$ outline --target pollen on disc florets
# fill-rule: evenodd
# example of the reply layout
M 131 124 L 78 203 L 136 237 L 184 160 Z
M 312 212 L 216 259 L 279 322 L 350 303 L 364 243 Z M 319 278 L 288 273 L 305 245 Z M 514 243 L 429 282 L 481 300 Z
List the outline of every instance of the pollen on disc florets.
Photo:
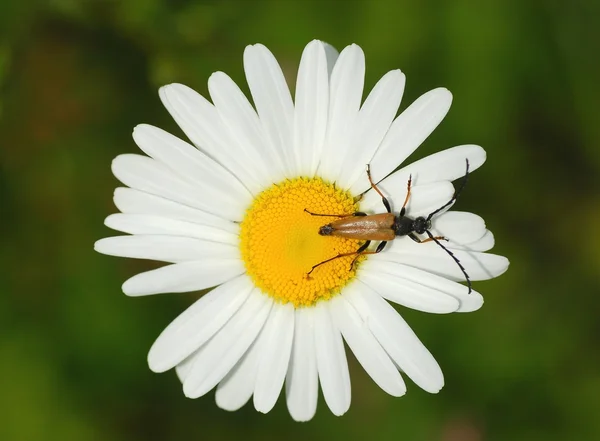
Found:
M 317 301 L 327 299 L 338 293 L 355 275 L 355 269 L 350 267 L 354 256 L 342 257 L 319 266 L 308 276 L 309 271 L 315 265 L 339 254 L 355 252 L 361 244 L 361 241 L 330 236 L 320 236 L 318 232 L 320 227 L 338 218 L 313 216 L 304 211 L 326 214 L 351 214 L 357 211 L 357 204 L 348 192 L 342 191 L 318 178 L 296 178 L 273 185 L 257 196 L 247 211 L 240 228 L 241 251 L 247 272 L 257 287 L 281 303 L 292 303 L 297 307 L 314 305 Z

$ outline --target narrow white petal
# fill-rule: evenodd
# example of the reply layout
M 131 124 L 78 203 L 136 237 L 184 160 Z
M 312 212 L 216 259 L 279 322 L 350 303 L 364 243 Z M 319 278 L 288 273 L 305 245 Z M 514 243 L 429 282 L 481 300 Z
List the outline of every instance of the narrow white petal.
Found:
M 341 333 L 333 323 L 329 309 L 329 302 L 320 302 L 312 308 L 314 313 L 315 339 L 316 354 L 319 379 L 326 403 L 334 415 L 339 416 L 345 413 L 349 409 L 351 398 L 351 388 L 347 361 Z
M 220 259 L 209 258 L 197 261 L 177 263 L 139 274 L 127 280 L 122 287 L 123 292 L 129 296 L 138 296 L 165 293 L 187 292 L 200 290 L 221 284 L 245 272 L 243 262 L 238 259 Z
M 375 182 L 379 182 L 390 173 L 408 157 L 433 131 L 437 127 L 449 110 L 452 100 L 452 95 L 447 89 L 439 88 L 430 91 L 421 96 L 397 117 L 371 161 L 372 175 Z M 350 191 L 362 192 L 368 188 L 368 183 L 362 178 L 356 182 Z
M 162 216 L 171 219 L 185 221 L 220 229 L 231 233 L 238 234 L 239 228 L 236 223 L 229 221 L 210 213 L 196 209 L 186 205 L 138 190 L 124 187 L 118 187 L 114 193 L 114 202 L 116 206 L 121 212 L 129 214 L 140 214 Z
M 99 253 L 115 256 L 153 260 L 173 263 L 190 261 L 210 258 L 215 259 L 235 259 L 239 257 L 239 250 L 237 246 L 187 237 L 160 235 L 136 235 L 132 236 L 122 236 L 110 237 L 98 240 L 93 247 Z
M 265 347 L 265 326 L 264 326 L 256 339 L 241 359 L 218 384 L 215 397 L 217 405 L 223 409 L 230 411 L 238 410 L 248 402 L 254 392 L 256 378 L 261 360 Z
M 142 214 L 124 214 L 120 213 L 108 216 L 105 220 L 105 225 L 115 230 L 131 234 L 144 235 L 163 235 L 182 236 L 237 246 L 239 242 L 239 236 L 235 234 L 213 227 L 184 221 L 176 220 L 166 217 L 157 216 Z
M 217 385 L 236 364 L 255 340 L 263 326 L 271 308 L 273 301 L 270 297 L 263 294 L 256 288 L 251 293 L 246 302 L 230 319 L 213 338 L 200 348 L 190 372 L 186 377 L 183 384 L 184 394 L 190 398 L 196 398 L 205 394 Z
M 381 182 L 379 186 L 386 189 L 391 189 L 399 187 L 405 187 L 409 177 L 412 174 L 413 185 L 421 185 L 441 181 L 452 181 L 465 176 L 466 168 L 466 161 L 468 158 L 469 164 L 469 173 L 473 172 L 481 166 L 486 160 L 486 152 L 481 147 L 474 145 L 464 145 L 447 149 L 424 158 L 408 165 L 402 168 Z M 366 176 L 358 180 L 351 190 L 360 193 L 369 187 L 369 183 Z M 375 182 L 382 178 L 378 171 L 379 178 L 375 178 L 375 166 L 372 162 L 371 168 Z
M 434 358 L 394 308 L 365 284 L 357 283 L 357 288 L 345 291 L 344 295 L 352 304 L 382 346 L 399 368 L 404 372 L 420 387 L 429 393 L 437 393 L 443 386 L 444 382 L 441 370 Z
M 280 157 L 274 147 L 269 143 L 261 126 L 258 116 L 246 97 L 233 80 L 223 72 L 214 72 L 208 80 L 208 86 L 211 97 L 223 122 L 237 143 L 251 162 L 256 173 L 261 173 L 262 182 L 277 182 L 285 177 L 285 171 Z
M 282 71 L 277 61 L 273 55 L 264 45 L 257 44 L 252 46 L 247 46 L 244 55 L 244 68 L 248 84 L 265 134 L 281 161 L 288 176 L 296 176 L 294 167 L 292 139 L 292 131 L 294 115 L 294 106 L 289 89 Z
M 315 348 L 314 319 L 313 308 L 300 308 L 295 310 L 294 335 L 290 362 L 286 380 L 286 400 L 288 409 L 293 419 L 297 421 L 308 421 L 314 416 L 317 407 L 318 391 L 318 375 Z
M 273 308 L 263 331 L 265 335 L 265 343 L 261 355 L 260 365 L 257 373 L 254 396 L 254 406 L 259 412 L 266 413 L 272 409 L 278 398 L 285 379 L 289 364 L 294 332 L 294 308 L 292 304 L 274 304 Z
M 297 175 L 313 176 L 317 168 L 325 137 L 327 126 L 329 102 L 329 78 L 325 44 L 316 40 L 308 44 L 304 50 L 300 63 L 296 84 L 293 141 Z
M 163 130 L 149 125 L 141 124 L 134 128 L 133 137 L 136 143 L 147 155 L 168 166 L 173 172 L 205 190 L 212 191 L 216 188 L 219 192 L 218 199 L 220 205 L 231 205 L 232 209 L 243 211 L 252 201 L 252 196 L 239 180 L 226 169 L 217 162 L 191 145 Z
M 113 161 L 112 166 L 113 173 L 121 182 L 130 187 L 187 205 L 216 215 L 226 219 L 240 221 L 244 214 L 244 208 L 239 203 L 235 203 L 219 189 L 210 185 L 200 186 L 192 183 L 178 176 L 167 166 L 149 157 L 132 154 L 118 155 Z
M 406 387 L 398 370 L 388 355 L 381 346 L 353 306 L 345 299 L 342 294 L 330 300 L 331 304 L 330 310 L 335 324 L 340 330 L 347 343 L 359 362 L 376 384 L 389 394 L 398 397 L 404 395 L 406 391 Z M 351 285 L 345 289 L 351 289 Z
M 348 144 L 340 175 L 337 183 L 342 188 L 350 188 L 365 171 L 366 164 L 370 162 L 374 154 L 387 132 L 398 110 L 404 89 L 405 81 L 405 75 L 399 70 L 394 70 L 383 76 L 366 99 L 358 114 L 356 122 L 352 128 L 353 133 Z
M 411 217 L 425 216 L 444 205 L 451 199 L 454 193 L 454 187 L 450 181 L 442 181 L 428 184 L 413 186 L 411 189 L 411 194 L 406 207 L 406 214 Z M 407 180 L 402 187 L 391 187 L 388 185 L 377 185 L 380 190 L 388 200 L 392 207 L 392 211 L 396 213 L 400 211 L 405 200 L 407 192 Z M 384 212 L 385 210 L 381 197 L 377 192 L 370 190 L 364 196 L 360 204 L 361 211 L 372 212 Z
M 345 158 L 347 146 L 351 139 L 361 103 L 364 84 L 365 63 L 364 54 L 361 48 L 356 45 L 350 45 L 342 51 L 334 66 L 330 81 L 329 115 L 325 146 L 322 152 L 319 168 L 319 174 L 324 178 L 330 181 L 336 181 L 341 173 L 343 158 Z
M 389 243 L 384 251 L 373 257 L 377 260 L 388 260 L 418 268 L 457 281 L 465 281 L 465 277 L 458 266 L 446 251 L 433 242 L 418 244 L 407 238 L 401 238 Z M 473 251 L 468 251 L 450 246 L 449 248 L 466 270 L 471 280 L 487 280 L 503 274 L 508 268 L 509 261 L 503 256 Z
M 171 84 L 163 87 L 159 90 L 161 100 L 171 115 L 192 142 L 202 151 L 229 170 L 254 194 L 260 191 L 263 187 L 255 169 L 254 164 L 233 138 L 229 130 L 224 124 L 215 107 L 207 100 L 189 87 L 179 84 Z
M 394 282 L 403 279 L 410 284 L 417 290 L 421 290 L 439 296 L 451 296 L 458 302 L 458 306 L 452 311 L 446 312 L 471 312 L 479 309 L 483 304 L 484 300 L 480 293 L 473 290 L 469 293 L 468 288 L 448 278 L 437 275 L 431 272 L 400 263 L 393 259 L 395 254 L 390 252 L 388 256 L 374 259 L 364 268 L 365 272 L 361 274 L 361 279 L 383 297 L 391 301 L 411 307 L 410 305 L 405 304 L 394 289 Z M 387 284 L 378 281 L 389 278 L 393 281 Z M 461 272 L 462 277 L 459 281 L 466 281 Z M 422 292 L 417 296 L 424 296 Z
M 245 302 L 253 287 L 247 276 L 242 275 L 217 287 L 199 299 L 167 326 L 154 343 L 151 348 L 148 355 L 148 363 L 151 370 L 155 372 L 164 372 L 181 363 L 216 333 Z
M 406 267 L 387 261 L 376 261 L 372 260 L 361 268 L 360 279 L 384 298 L 409 308 L 425 312 L 441 314 L 455 312 L 460 305 L 458 300 L 444 291 L 448 287 L 432 286 L 427 276 L 436 277 L 424 272 L 422 279 L 410 277 Z M 452 286 L 458 285 L 454 282 L 443 279 Z
M 435 274 L 392 261 L 379 259 L 373 259 L 363 267 L 359 279 L 388 300 L 415 309 L 427 312 L 438 313 L 463 312 L 467 310 L 472 311 L 481 307 L 483 303 L 483 297 L 473 290 L 469 295 L 467 287 Z

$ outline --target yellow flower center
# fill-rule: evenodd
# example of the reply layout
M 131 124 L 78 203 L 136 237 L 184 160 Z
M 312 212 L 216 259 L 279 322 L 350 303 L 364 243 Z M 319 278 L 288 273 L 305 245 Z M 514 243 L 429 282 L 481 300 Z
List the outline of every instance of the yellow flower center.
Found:
M 351 269 L 351 264 L 355 256 L 341 257 L 318 266 L 309 274 L 313 266 L 340 254 L 356 252 L 362 241 L 331 236 L 322 236 L 318 234 L 320 227 L 338 218 L 314 216 L 304 211 L 325 214 L 350 214 L 356 212 L 358 207 L 351 195 L 320 179 L 295 178 L 272 186 L 257 196 L 247 211 L 240 230 L 242 256 L 248 273 L 257 287 L 281 303 L 292 303 L 296 307 L 314 305 L 317 301 L 335 296 L 355 275 L 355 268 L 358 262 Z

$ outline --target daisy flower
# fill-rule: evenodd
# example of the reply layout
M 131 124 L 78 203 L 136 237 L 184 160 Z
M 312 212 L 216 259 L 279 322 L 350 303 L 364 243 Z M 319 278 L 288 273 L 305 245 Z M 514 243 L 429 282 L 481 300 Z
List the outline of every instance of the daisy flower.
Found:
M 399 69 L 385 74 L 362 103 L 365 68 L 364 54 L 358 45 L 347 46 L 341 53 L 323 42 L 313 41 L 304 48 L 299 67 L 294 100 L 274 55 L 260 43 L 244 49 L 244 68 L 254 107 L 230 77 L 219 71 L 207 80 L 212 103 L 183 84 L 170 84 L 160 89 L 160 99 L 192 144 L 151 125 L 138 125 L 132 136 L 145 155 L 125 154 L 113 159 L 112 172 L 126 187 L 116 188 L 113 201 L 120 212 L 106 218 L 109 228 L 128 234 L 99 240 L 94 248 L 103 254 L 167 262 L 165 266 L 133 276 L 122 285 L 123 292 L 130 297 L 211 289 L 166 327 L 151 348 L 147 359 L 151 370 L 159 373 L 175 368 L 187 397 L 199 398 L 216 387 L 216 405 L 227 410 L 237 410 L 252 398 L 256 410 L 266 413 L 272 409 L 284 387 L 288 410 L 294 420 L 309 421 L 316 412 L 319 384 L 328 407 L 337 416 L 350 409 L 351 387 L 344 341 L 374 382 L 389 394 L 400 397 L 406 393 L 405 376 L 427 392 L 437 393 L 445 383 L 438 363 L 389 302 L 429 313 L 471 312 L 483 306 L 482 295 L 467 288 L 463 272 L 445 249 L 432 241 L 420 244 L 406 236 L 390 241 L 382 252 L 358 258 L 352 254 L 365 242 L 354 238 L 319 235 L 320 227 L 336 219 L 312 215 L 307 212 L 342 215 L 360 211 L 372 214 L 385 212 L 380 196 L 372 190 L 365 169 L 369 163 L 373 178 L 397 214 L 406 198 L 409 176 L 413 185 L 405 208 L 408 218 L 425 217 L 451 200 L 455 191 L 451 181 L 464 176 L 466 160 L 472 172 L 485 162 L 485 151 L 477 145 L 464 145 L 444 150 L 391 173 L 424 141 L 448 112 L 453 96 L 443 87 L 425 93 L 396 118 L 406 78 Z M 459 260 L 473 282 L 496 277 L 506 270 L 509 262 L 504 257 L 486 253 L 495 241 L 479 215 L 445 209 L 432 217 L 430 233 L 450 239 L 443 245 Z M 351 254 L 320 264 L 338 254 Z

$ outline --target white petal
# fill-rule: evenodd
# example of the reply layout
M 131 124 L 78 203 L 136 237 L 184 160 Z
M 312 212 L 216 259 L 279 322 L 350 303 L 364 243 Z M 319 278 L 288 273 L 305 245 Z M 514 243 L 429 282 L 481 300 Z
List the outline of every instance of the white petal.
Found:
M 388 130 L 398 110 L 404 89 L 405 81 L 405 75 L 399 70 L 394 70 L 383 76 L 373 89 L 365 101 L 360 110 L 355 124 L 351 129 L 353 133 L 348 144 L 340 175 L 337 184 L 342 188 L 349 188 L 365 171 L 366 164 L 370 162 L 374 154 Z
M 339 57 L 339 52 L 336 48 L 331 45 L 327 43 L 323 42 L 323 44 L 327 61 L 327 68 L 329 77 L 332 75 L 333 69 Z
M 244 55 L 244 68 L 247 80 L 264 132 L 280 159 L 288 176 L 296 176 L 293 164 L 292 130 L 294 114 L 294 107 L 290 92 L 279 64 L 271 52 L 264 46 L 260 44 L 247 46 Z
M 192 367 L 195 360 L 195 356 L 197 352 L 197 350 L 193 353 L 175 367 L 176 374 L 182 384 L 184 382 Z
M 368 328 L 367 324 L 363 321 L 358 313 L 342 294 L 330 299 L 331 306 L 330 310 L 335 324 L 340 330 L 347 343 L 359 362 L 379 387 L 391 395 L 399 397 L 405 394 L 406 388 L 399 371 Z
M 154 343 L 151 348 L 148 355 L 148 363 L 151 370 L 155 372 L 163 372 L 170 369 L 179 364 L 188 357 L 215 334 L 245 302 L 253 287 L 249 279 L 244 275 L 229 281 L 217 287 L 199 299 L 167 326 Z
M 356 289 L 344 291 L 344 295 L 354 307 L 382 346 L 399 368 L 404 372 L 420 387 L 429 393 L 436 393 L 444 386 L 443 375 L 439 366 L 433 357 L 398 313 L 395 309 L 367 286 L 361 283 L 356 283 Z
M 464 145 L 447 149 L 424 158 L 408 165 L 402 168 L 377 185 L 382 188 L 389 189 L 399 187 L 405 187 L 410 175 L 412 175 L 413 185 L 421 185 L 441 181 L 452 181 L 465 176 L 466 168 L 466 161 L 468 158 L 469 164 L 469 173 L 471 173 L 481 166 L 486 161 L 486 152 L 481 147 L 474 145 Z M 369 186 L 366 176 L 358 181 L 362 185 L 354 186 L 350 191 L 358 190 Z M 373 163 L 371 169 L 374 175 Z M 375 182 L 379 182 L 374 177 Z
M 271 313 L 263 331 L 265 335 L 264 349 L 262 350 L 260 364 L 256 379 L 254 398 L 254 406 L 259 412 L 266 413 L 272 409 L 278 398 L 284 382 L 289 363 L 293 339 L 294 327 L 294 306 L 289 303 L 285 305 L 274 304 Z
M 339 416 L 345 413 L 349 409 L 351 398 L 351 388 L 348 367 L 342 338 L 340 332 L 333 323 L 328 307 L 329 302 L 320 302 L 312 308 L 314 313 L 316 357 L 320 383 L 326 403 L 334 415 Z
M 446 278 L 415 268 L 392 261 L 379 259 L 372 259 L 363 266 L 360 275 L 360 279 L 387 300 L 418 310 L 434 313 L 444 313 L 473 311 L 480 308 L 483 303 L 483 297 L 477 292 L 472 290 L 469 295 L 467 287 Z
M 329 102 L 329 78 L 325 44 L 316 40 L 308 44 L 304 50 L 300 63 L 296 85 L 294 121 L 294 154 L 298 175 L 313 177 L 317 168 L 325 137 L 327 126 Z
M 192 367 L 183 384 L 184 394 L 190 398 L 196 398 L 205 394 L 217 385 L 241 358 L 257 337 L 266 320 L 272 305 L 273 301 L 270 297 L 263 294 L 256 288 L 250 295 L 246 302 L 231 318 L 215 336 L 199 349 Z
M 342 166 L 342 159 L 345 158 L 347 146 L 352 136 L 352 129 L 355 125 L 361 103 L 364 84 L 365 63 L 363 50 L 358 45 L 350 45 L 343 50 L 336 62 L 331 75 L 330 84 L 329 115 L 325 146 L 322 152 L 319 168 L 319 174 L 326 180 L 335 181 L 339 178 Z
M 216 187 L 219 191 L 219 199 L 213 199 L 221 205 L 231 205 L 231 209 L 242 211 L 252 202 L 252 196 L 236 177 L 218 163 L 191 145 L 163 130 L 149 125 L 141 124 L 134 128 L 133 137 L 137 145 L 149 156 L 166 165 L 177 175 L 185 178 L 205 191 L 211 191 Z
M 494 236 L 492 232 L 487 229 L 483 236 L 478 240 L 465 245 L 457 244 L 453 244 L 452 247 L 454 249 L 462 249 L 471 251 L 475 251 L 484 252 L 489 250 L 494 247 L 495 241 Z
M 424 140 L 428 137 L 439 124 L 448 112 L 452 101 L 452 95 L 447 89 L 439 88 L 430 91 L 421 96 L 397 117 L 371 161 L 372 178 L 375 182 L 379 182 L 391 172 L 419 147 Z M 351 189 L 351 192 L 360 193 L 368 188 L 368 182 L 363 178 L 356 182 Z
M 176 175 L 170 168 L 155 160 L 145 156 L 130 154 L 116 156 L 112 164 L 112 171 L 117 178 L 127 186 L 209 212 L 225 219 L 240 221 L 244 216 L 244 208 L 238 202 L 227 205 L 232 200 L 219 189 L 209 184 L 205 186 L 199 186 L 191 183 Z M 224 205 L 219 201 L 225 201 Z
M 139 274 L 127 280 L 122 287 L 123 292 L 129 296 L 137 296 L 173 292 L 187 292 L 200 290 L 221 284 L 245 272 L 243 262 L 238 259 L 220 259 L 209 258 L 197 261 L 177 263 Z
M 295 310 L 295 322 L 292 352 L 286 380 L 286 398 L 288 410 L 295 421 L 309 421 L 316 413 L 318 394 L 318 375 L 315 348 L 314 314 L 313 308 L 300 308 Z
M 172 84 L 162 87 L 159 91 L 161 100 L 169 112 L 191 141 L 201 150 L 229 170 L 254 194 L 261 191 L 263 187 L 257 174 L 254 165 L 244 151 L 240 148 L 227 127 L 223 123 L 215 107 L 198 93 L 186 86 L 179 84 Z
M 182 236 L 237 246 L 239 242 L 239 236 L 214 227 L 188 222 L 170 219 L 171 218 L 142 214 L 115 214 L 108 216 L 105 220 L 105 225 L 115 230 L 131 234 L 146 235 L 165 235 Z
M 216 242 L 185 237 L 161 235 L 136 235 L 132 236 L 120 236 L 101 239 L 95 243 L 94 248 L 97 252 L 104 254 L 115 256 L 153 260 L 173 263 L 197 260 L 209 258 L 216 259 L 235 259 L 239 257 L 239 249 L 235 246 Z
M 232 411 L 238 410 L 248 402 L 254 392 L 256 378 L 261 360 L 265 347 L 265 326 L 264 326 L 256 339 L 241 359 L 218 384 L 215 397 L 217 405 L 225 410 Z
M 121 212 L 131 214 L 144 214 L 161 216 L 177 220 L 185 221 L 216 228 L 236 234 L 240 231 L 237 224 L 212 214 L 157 196 L 139 190 L 123 187 L 118 187 L 114 193 L 114 202 L 116 206 Z
M 285 172 L 281 157 L 265 136 L 257 114 L 243 93 L 232 79 L 223 72 L 214 72 L 208 80 L 208 86 L 211 97 L 223 122 L 252 165 L 256 173 L 261 173 L 262 182 L 278 182 L 285 177 Z
M 448 180 L 424 185 L 420 185 L 411 187 L 411 194 L 406 207 L 408 216 L 412 217 L 425 216 L 447 203 L 452 197 L 454 193 L 454 186 Z M 377 186 L 388 200 L 392 207 L 393 212 L 398 213 L 406 199 L 408 178 L 402 187 L 391 187 L 383 183 Z M 386 211 L 380 195 L 371 189 L 364 196 L 360 204 L 361 211 L 380 213 Z
M 389 243 L 385 250 L 377 255 L 374 259 L 389 260 L 425 270 L 432 273 L 457 281 L 465 281 L 465 277 L 458 266 L 446 251 L 433 242 L 419 244 L 407 238 L 401 238 Z M 503 274 L 508 268 L 509 262 L 505 257 L 487 253 L 468 251 L 450 247 L 451 251 L 464 267 L 472 281 L 487 280 Z
M 444 244 L 452 247 L 456 244 L 463 245 L 475 242 L 482 238 L 487 231 L 484 220 L 479 216 L 469 212 L 449 211 L 439 216 L 436 216 L 433 220 L 432 234 L 443 236 L 450 240 Z
M 450 288 L 437 281 L 436 276 L 422 272 L 423 278 L 413 277 L 408 268 L 393 262 L 370 259 L 370 262 L 366 262 L 361 266 L 360 279 L 384 298 L 412 309 L 430 313 L 448 313 L 455 312 L 459 307 L 458 300 L 444 291 Z M 439 278 L 455 289 L 455 282 Z M 435 283 L 431 283 L 428 276 L 433 279 Z

